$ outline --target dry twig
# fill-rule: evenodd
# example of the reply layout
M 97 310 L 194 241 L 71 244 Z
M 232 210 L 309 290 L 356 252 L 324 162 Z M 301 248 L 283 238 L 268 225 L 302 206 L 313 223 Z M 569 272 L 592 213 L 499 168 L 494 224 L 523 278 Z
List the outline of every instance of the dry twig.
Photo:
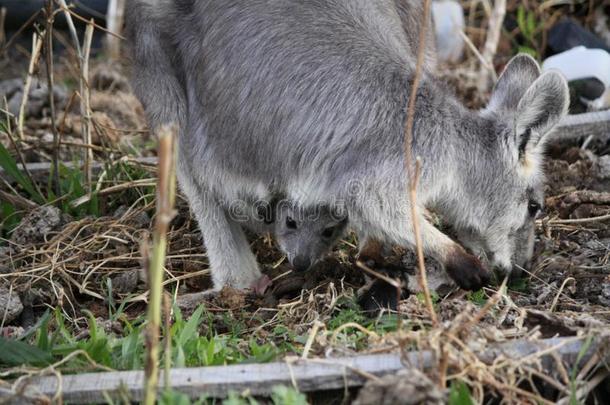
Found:
M 480 70 L 479 91 L 484 92 L 488 90 L 490 83 L 490 79 L 496 79 L 494 69 L 489 70 L 489 66 L 493 66 L 493 61 L 498 45 L 506 11 L 506 0 L 495 0 L 494 3 L 493 9 L 490 16 L 487 36 L 482 55 L 484 63 L 482 65 Z
M 417 204 L 417 184 L 419 179 L 420 165 L 419 159 L 414 166 L 413 159 L 413 128 L 416 102 L 419 83 L 422 73 L 424 59 L 426 34 L 428 22 L 430 18 L 430 0 L 425 0 L 424 7 L 423 21 L 419 34 L 419 40 L 416 69 L 413 77 L 407 109 L 407 114 L 405 126 L 405 161 L 408 180 L 409 198 L 412 224 L 415 237 L 419 272 L 419 281 L 423 291 L 428 311 L 434 325 L 438 324 L 438 320 L 432 302 L 428 286 L 424 260 L 423 247 L 419 225 L 419 212 Z

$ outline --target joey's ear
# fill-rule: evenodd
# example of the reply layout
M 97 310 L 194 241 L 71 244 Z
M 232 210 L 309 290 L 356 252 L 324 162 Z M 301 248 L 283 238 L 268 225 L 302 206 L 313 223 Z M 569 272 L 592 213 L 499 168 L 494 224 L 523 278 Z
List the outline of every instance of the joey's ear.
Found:
M 515 130 L 520 157 L 528 150 L 539 145 L 543 137 L 551 131 L 567 113 L 569 105 L 569 92 L 567 82 L 563 75 L 556 71 L 550 71 L 541 75 L 527 90 L 519 102 L 515 119 Z
M 497 82 L 494 88 L 487 110 L 495 111 L 506 110 L 515 110 L 519 102 L 529 87 L 540 75 L 540 69 L 538 63 L 530 56 L 526 54 L 518 54 L 509 61 Z

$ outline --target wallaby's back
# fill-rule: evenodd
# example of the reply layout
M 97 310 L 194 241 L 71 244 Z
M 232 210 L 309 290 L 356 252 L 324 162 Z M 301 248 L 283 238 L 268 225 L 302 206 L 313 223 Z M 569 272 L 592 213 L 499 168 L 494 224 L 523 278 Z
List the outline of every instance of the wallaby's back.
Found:
M 132 85 L 136 94 L 143 104 L 152 130 L 159 125 L 172 122 L 180 122 L 184 120 L 186 107 L 184 94 L 184 85 L 181 81 L 182 73 L 180 63 L 165 27 L 167 22 L 161 14 L 159 9 L 155 9 L 154 6 L 143 1 L 131 0 L 126 3 L 126 34 L 131 51 L 132 73 Z

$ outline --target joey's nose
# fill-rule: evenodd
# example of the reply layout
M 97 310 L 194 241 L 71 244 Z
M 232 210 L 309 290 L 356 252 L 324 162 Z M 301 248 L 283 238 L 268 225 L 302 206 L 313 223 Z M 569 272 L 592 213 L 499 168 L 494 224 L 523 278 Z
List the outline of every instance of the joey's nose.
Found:
M 297 255 L 293 261 L 293 265 L 296 271 L 301 272 L 308 270 L 311 264 L 311 263 L 310 259 L 305 256 L 301 255 Z

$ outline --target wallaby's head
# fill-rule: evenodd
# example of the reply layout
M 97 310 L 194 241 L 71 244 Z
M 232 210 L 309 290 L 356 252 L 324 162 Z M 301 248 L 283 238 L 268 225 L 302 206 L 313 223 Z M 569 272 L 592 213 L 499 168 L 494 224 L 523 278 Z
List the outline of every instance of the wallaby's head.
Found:
M 325 204 L 315 205 L 311 207 L 302 207 L 284 200 L 276 205 L 276 213 L 275 234 L 278 244 L 296 271 L 306 271 L 327 253 L 345 233 L 347 226 L 347 216 L 343 209 Z
M 568 112 L 569 94 L 566 79 L 559 72 L 548 72 L 541 74 L 537 62 L 529 56 L 519 54 L 509 62 L 494 88 L 489 105 L 481 114 L 493 123 L 494 150 L 489 151 L 490 157 L 484 165 L 474 164 L 480 184 L 473 186 L 479 206 L 476 210 L 479 234 L 489 260 L 506 274 L 510 274 L 515 266 L 525 266 L 530 260 L 533 252 L 534 230 L 534 221 L 544 207 L 544 179 L 543 164 L 544 146 L 550 132 Z

